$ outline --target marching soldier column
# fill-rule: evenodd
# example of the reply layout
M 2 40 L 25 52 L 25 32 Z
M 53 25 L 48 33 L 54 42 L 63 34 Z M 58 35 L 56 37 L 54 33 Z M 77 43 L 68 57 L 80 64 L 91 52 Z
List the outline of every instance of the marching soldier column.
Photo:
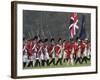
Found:
M 54 66 L 66 64 L 67 65 L 77 65 L 78 63 L 81 64 L 89 62 L 87 61 L 91 59 L 91 49 L 90 40 L 89 42 L 87 38 L 84 40 L 77 39 L 75 40 L 71 39 L 70 41 L 64 40 L 63 41 L 60 37 L 56 43 L 54 38 L 53 38 L 49 41 L 47 38 L 43 40 L 39 38 L 37 37 L 39 36 L 36 36 L 32 39 L 28 40 L 24 40 L 23 49 L 23 66 L 24 68 L 31 67 L 51 66 L 54 65 Z

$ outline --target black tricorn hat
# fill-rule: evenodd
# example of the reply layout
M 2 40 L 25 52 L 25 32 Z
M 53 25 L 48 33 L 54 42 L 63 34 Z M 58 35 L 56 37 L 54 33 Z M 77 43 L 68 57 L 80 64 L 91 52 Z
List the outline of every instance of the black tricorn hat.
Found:
M 38 42 L 41 43 L 39 42 L 44 42 L 40 39 Z
M 47 37 L 45 40 L 44 38 L 44 42 L 47 42 L 48 41 Z
M 54 41 L 54 39 L 53 37 L 50 41 L 52 41 L 50 42 Z
M 61 39 L 60 37 L 58 40 L 58 43 Z
M 37 39 L 38 37 L 39 36 L 34 36 L 33 40 L 34 39 Z

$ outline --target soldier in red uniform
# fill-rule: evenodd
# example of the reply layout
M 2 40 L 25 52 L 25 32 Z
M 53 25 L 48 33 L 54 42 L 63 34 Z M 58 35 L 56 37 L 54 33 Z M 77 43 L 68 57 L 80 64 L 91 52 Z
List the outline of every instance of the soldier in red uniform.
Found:
M 43 66 L 45 66 L 45 55 L 44 48 L 44 44 L 43 40 L 41 40 L 40 45 L 39 51 L 40 57 L 39 56 L 41 64 Z
M 27 50 L 29 61 L 28 67 L 32 66 L 33 68 L 33 58 L 32 53 L 33 49 L 32 51 L 33 45 L 33 44 L 32 40 L 28 40 L 27 46 Z
M 82 52 L 83 46 L 80 39 L 78 41 L 78 47 L 76 55 L 75 64 L 77 64 L 79 62 L 81 65 L 82 57 Z
M 32 51 L 33 49 L 33 55 L 32 53 L 33 57 L 33 66 L 35 66 L 36 59 L 37 47 L 37 37 L 34 37 L 33 42 L 33 46 Z
M 66 55 L 67 55 L 66 51 L 66 47 L 65 49 L 67 41 L 65 40 L 64 39 L 62 44 L 63 52 L 63 62 L 66 62 L 67 58 Z
M 87 63 L 88 57 L 87 58 L 88 52 L 88 40 L 86 38 L 83 42 L 82 40 L 82 43 L 84 47 L 82 54 L 82 64 L 85 60 L 85 63 Z
M 62 61 L 63 53 L 62 43 L 61 38 L 59 38 L 58 43 L 55 48 L 56 54 L 57 59 L 58 59 L 56 63 L 57 66 L 59 62 L 61 66 L 62 65 Z
M 27 48 L 27 40 L 24 40 L 23 45 L 23 68 L 27 67 L 28 61 L 28 57 L 27 50 L 26 46 Z
M 51 60 L 49 63 L 49 66 L 52 62 L 55 66 L 55 55 L 56 57 L 55 52 L 55 45 L 54 38 L 52 38 L 51 41 L 51 45 L 49 47 L 49 53 Z
M 40 66 L 41 65 L 41 61 L 40 57 L 42 48 L 41 44 L 42 40 L 40 39 L 37 43 L 36 49 L 37 47 L 36 58 L 35 67 Z
M 44 42 L 44 48 L 43 46 L 44 52 L 44 58 L 47 65 L 48 67 L 49 65 L 49 59 L 50 59 L 49 55 L 49 51 L 47 50 L 49 50 L 48 39 L 45 39 Z
M 71 49 L 70 60 L 70 64 L 73 65 L 74 64 L 74 60 L 75 50 L 76 45 L 73 43 L 75 43 L 73 38 L 71 41 Z
M 70 59 L 71 49 L 71 44 L 68 40 L 65 45 L 66 57 L 68 63 L 70 63 Z
M 74 52 L 74 57 L 73 55 L 74 58 L 74 62 L 76 60 L 76 56 L 78 51 L 78 45 L 77 38 L 73 44 Z

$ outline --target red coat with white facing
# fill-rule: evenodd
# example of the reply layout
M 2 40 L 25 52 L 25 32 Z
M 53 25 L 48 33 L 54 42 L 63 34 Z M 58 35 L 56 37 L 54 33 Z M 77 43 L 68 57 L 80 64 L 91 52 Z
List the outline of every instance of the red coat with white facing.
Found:
M 49 56 L 52 57 L 52 52 L 54 48 L 55 51 L 55 45 L 48 45 L 48 48 Z
M 75 43 L 71 46 L 74 48 L 74 54 L 77 55 L 78 49 L 78 43 L 77 42 L 73 42 Z
M 69 42 L 68 41 L 65 45 L 65 49 L 67 58 L 69 59 L 70 58 L 71 48 L 71 43 Z
M 55 48 L 56 56 L 57 58 L 61 52 L 61 49 L 62 45 L 57 44 Z
M 32 53 L 33 49 L 32 51 L 33 45 L 32 41 L 29 41 L 27 45 L 27 48 L 28 56 L 32 56 Z
M 49 54 L 49 45 L 47 44 L 43 44 L 43 53 L 45 54 L 47 51 Z
M 37 43 L 33 43 L 33 49 L 32 47 L 33 52 L 34 53 L 32 54 L 37 53 Z

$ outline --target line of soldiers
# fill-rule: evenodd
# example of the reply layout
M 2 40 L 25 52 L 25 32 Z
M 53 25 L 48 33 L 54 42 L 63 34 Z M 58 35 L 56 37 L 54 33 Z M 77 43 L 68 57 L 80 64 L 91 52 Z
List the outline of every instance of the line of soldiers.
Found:
M 53 38 L 49 41 L 50 40 L 46 39 L 43 40 L 36 36 L 32 39 L 28 40 L 24 40 L 23 49 L 23 68 L 27 67 L 31 67 L 46 66 L 50 66 L 51 64 L 55 65 L 55 66 L 59 64 L 62 65 L 63 65 L 63 63 L 69 64 L 73 65 L 79 63 L 79 64 L 83 64 L 84 62 L 87 63 L 87 61 L 91 59 L 91 44 L 89 40 L 87 39 L 83 40 L 77 39 L 75 40 L 71 39 L 70 41 L 64 40 L 63 41 L 60 37 L 57 42 L 56 40 L 55 42 L 55 39 Z

